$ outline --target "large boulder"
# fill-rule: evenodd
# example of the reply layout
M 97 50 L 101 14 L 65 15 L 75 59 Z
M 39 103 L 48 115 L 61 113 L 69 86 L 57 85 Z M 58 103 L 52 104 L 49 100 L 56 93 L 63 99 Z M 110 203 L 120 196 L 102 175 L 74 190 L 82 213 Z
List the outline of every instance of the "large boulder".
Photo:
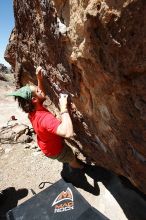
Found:
M 12 32 L 5 54 L 5 59 L 11 64 L 15 74 L 16 86 L 18 87 L 25 84 L 30 81 L 36 84 L 35 69 L 36 65 L 41 65 L 47 70 L 46 85 L 50 99 L 55 105 L 57 110 L 58 96 L 59 92 L 64 90 L 70 93 L 75 106 L 72 116 L 74 126 L 75 138 L 71 140 L 72 144 L 81 151 L 84 155 L 89 157 L 98 164 L 126 177 L 143 192 L 146 193 L 146 114 L 146 25 L 146 0 L 96 0 L 74 1 L 56 0 L 52 1 L 46 0 L 36 0 L 30 1 L 14 0 L 15 27 Z

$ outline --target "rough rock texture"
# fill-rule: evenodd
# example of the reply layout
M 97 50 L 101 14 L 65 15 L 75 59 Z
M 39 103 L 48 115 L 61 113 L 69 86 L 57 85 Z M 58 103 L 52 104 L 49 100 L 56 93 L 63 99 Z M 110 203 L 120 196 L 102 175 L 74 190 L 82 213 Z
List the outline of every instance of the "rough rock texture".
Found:
M 14 0 L 14 4 L 15 26 L 10 37 L 10 41 L 5 54 L 5 58 L 12 66 L 15 72 L 16 86 L 18 87 L 30 81 L 36 84 L 35 71 L 35 65 L 41 65 L 47 70 L 46 85 L 51 101 L 55 104 L 57 113 L 58 92 L 65 90 L 72 94 L 72 100 L 76 107 L 72 114 L 72 118 L 76 135 L 71 141 L 71 143 L 98 164 L 126 177 L 143 192 L 146 193 L 146 88 L 146 0 L 94 0 L 76 1 L 56 0 L 52 1 L 46 0 Z

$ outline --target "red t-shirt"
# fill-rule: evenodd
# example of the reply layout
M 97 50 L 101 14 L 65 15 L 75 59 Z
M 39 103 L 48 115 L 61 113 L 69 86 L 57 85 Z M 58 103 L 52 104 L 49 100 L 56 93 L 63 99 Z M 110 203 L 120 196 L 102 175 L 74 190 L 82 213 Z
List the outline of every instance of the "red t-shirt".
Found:
M 34 112 L 29 113 L 29 118 L 32 124 L 34 130 L 37 136 L 37 141 L 39 146 L 43 152 L 46 156 L 54 156 L 60 154 L 63 148 L 63 138 L 55 134 L 57 128 L 61 122 L 55 117 L 54 118 L 53 114 L 43 107 L 42 108 Z

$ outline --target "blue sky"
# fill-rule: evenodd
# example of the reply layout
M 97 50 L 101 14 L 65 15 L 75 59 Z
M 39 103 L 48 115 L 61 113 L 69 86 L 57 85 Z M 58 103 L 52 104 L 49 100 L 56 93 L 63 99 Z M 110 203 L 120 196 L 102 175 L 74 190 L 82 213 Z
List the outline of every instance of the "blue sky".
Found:
M 9 40 L 9 37 L 14 26 L 14 22 L 13 7 L 13 0 L 0 0 L 0 63 L 2 63 L 6 65 L 6 66 L 10 66 L 9 65 L 4 59 L 4 53 Z

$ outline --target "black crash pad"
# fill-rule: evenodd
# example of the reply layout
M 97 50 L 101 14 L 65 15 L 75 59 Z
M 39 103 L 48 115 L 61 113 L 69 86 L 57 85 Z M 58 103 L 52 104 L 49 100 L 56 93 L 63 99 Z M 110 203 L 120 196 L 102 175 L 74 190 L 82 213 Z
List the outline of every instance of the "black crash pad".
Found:
M 28 220 L 77 220 L 75 219 L 82 220 L 105 220 L 109 219 L 107 218 L 102 214 L 91 206 L 84 198 L 75 188 L 72 184 L 68 183 L 67 183 L 62 179 L 57 182 L 34 196 L 33 197 L 22 204 L 11 210 L 7 213 L 7 219 L 10 220 L 21 220 L 19 219 Z

